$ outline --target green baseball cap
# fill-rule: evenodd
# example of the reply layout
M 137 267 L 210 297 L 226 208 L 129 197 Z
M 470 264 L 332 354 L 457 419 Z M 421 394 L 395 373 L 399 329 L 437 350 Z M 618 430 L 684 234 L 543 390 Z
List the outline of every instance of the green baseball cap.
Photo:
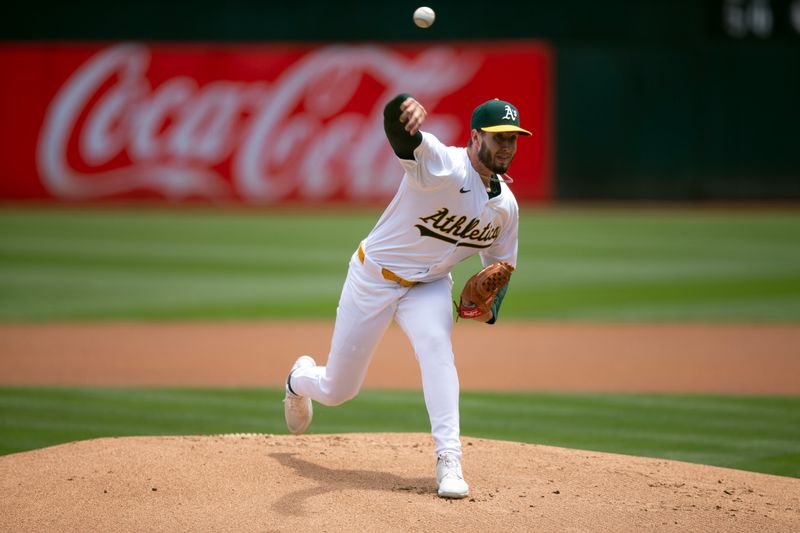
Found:
M 524 129 L 519 126 L 519 113 L 515 106 L 507 102 L 498 99 L 494 99 L 485 102 L 477 107 L 473 112 L 471 120 L 471 128 L 489 132 L 517 132 L 523 135 L 532 135 L 532 133 Z

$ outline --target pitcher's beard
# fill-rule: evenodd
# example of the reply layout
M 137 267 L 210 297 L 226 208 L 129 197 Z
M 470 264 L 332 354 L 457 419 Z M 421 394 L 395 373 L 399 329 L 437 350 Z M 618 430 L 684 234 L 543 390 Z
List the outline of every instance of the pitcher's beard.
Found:
M 491 158 L 488 150 L 485 144 L 482 144 L 478 153 L 478 160 L 488 169 L 497 174 L 504 174 L 508 169 L 513 158 L 513 157 L 505 164 L 495 163 Z

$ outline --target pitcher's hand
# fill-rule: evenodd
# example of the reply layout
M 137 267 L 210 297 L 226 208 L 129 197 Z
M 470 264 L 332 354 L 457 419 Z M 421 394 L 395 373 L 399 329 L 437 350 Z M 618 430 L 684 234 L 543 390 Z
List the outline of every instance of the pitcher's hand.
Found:
M 401 110 L 400 121 L 405 124 L 405 130 L 411 135 L 415 135 L 419 130 L 427 115 L 425 108 L 418 101 L 411 97 L 409 97 L 401 104 L 400 108 Z

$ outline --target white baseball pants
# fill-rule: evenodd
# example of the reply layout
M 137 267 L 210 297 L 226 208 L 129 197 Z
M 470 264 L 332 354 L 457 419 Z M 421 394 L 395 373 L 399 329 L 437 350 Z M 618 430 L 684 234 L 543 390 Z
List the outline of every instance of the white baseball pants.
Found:
M 294 392 L 325 405 L 338 405 L 356 396 L 364 381 L 369 363 L 380 340 L 394 318 L 412 344 L 421 371 L 423 391 L 437 453 L 448 452 L 461 457 L 459 410 L 459 383 L 454 361 L 451 338 L 453 324 L 451 295 L 452 278 L 448 276 L 433 282 L 404 287 L 395 282 L 383 279 L 379 267 L 368 258 L 362 263 L 355 253 L 351 259 L 339 303 L 327 366 L 299 368 L 292 374 L 291 385 Z

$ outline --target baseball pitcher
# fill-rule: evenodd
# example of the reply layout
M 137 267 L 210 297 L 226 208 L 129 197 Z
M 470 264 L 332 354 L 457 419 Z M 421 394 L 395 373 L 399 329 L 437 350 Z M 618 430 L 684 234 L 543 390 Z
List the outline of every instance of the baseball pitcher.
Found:
M 392 320 L 397 322 L 413 346 L 421 371 L 423 391 L 436 451 L 436 474 L 439 497 L 464 498 L 469 490 L 462 473 L 459 410 L 459 384 L 451 342 L 453 324 L 451 271 L 458 262 L 479 253 L 484 268 L 467 282 L 457 304 L 459 317 L 494 324 L 516 263 L 518 243 L 518 205 L 508 185 L 511 181 L 506 172 L 516 153 L 518 137 L 532 135 L 520 126 L 519 113 L 514 105 L 497 99 L 484 102 L 472 112 L 469 144 L 465 147 L 444 146 L 434 135 L 420 130 L 427 114 L 425 108 L 409 94 L 398 95 L 384 107 L 385 134 L 405 173 L 396 194 L 368 236 L 355 248 L 340 298 L 330 350 L 325 366 L 318 366 L 312 356 L 304 355 L 297 359 L 288 376 L 284 403 L 287 426 L 293 434 L 304 433 L 312 420 L 312 399 L 325 405 L 338 405 L 354 397 L 359 391 L 376 346 Z

